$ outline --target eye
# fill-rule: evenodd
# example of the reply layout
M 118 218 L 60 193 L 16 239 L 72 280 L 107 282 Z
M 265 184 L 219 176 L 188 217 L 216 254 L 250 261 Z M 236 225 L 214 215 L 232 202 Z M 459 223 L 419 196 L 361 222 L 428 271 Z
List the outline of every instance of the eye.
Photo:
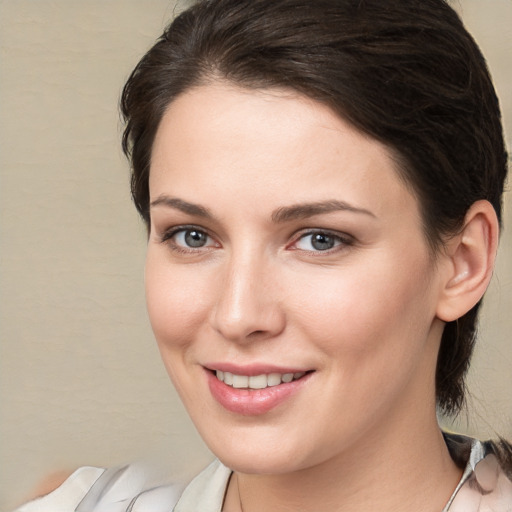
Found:
M 183 250 L 185 251 L 211 247 L 215 247 L 218 245 L 207 232 L 201 229 L 192 226 L 190 227 L 178 227 L 166 232 L 163 236 L 161 241 L 164 243 L 168 243 L 174 250 Z
M 179 245 L 192 248 L 198 248 L 206 246 L 208 242 L 209 237 L 205 232 L 195 229 L 185 229 L 187 230 L 182 230 L 175 233 L 174 238 L 175 242 Z
M 302 235 L 293 246 L 294 249 L 313 252 L 317 252 L 328 251 L 342 245 L 350 245 L 351 241 L 347 238 L 333 233 L 322 231 L 317 231 L 315 232 L 310 232 Z

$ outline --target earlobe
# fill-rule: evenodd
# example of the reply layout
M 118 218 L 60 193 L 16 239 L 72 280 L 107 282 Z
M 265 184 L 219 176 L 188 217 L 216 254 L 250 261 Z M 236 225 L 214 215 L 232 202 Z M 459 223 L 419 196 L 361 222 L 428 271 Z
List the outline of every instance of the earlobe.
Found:
M 475 305 L 482 298 L 492 276 L 498 242 L 499 227 L 495 210 L 488 201 L 481 200 L 474 203 L 468 211 L 462 231 L 447 242 L 444 255 L 446 272 L 442 284 L 441 293 L 437 309 L 437 317 L 446 322 L 453 321 L 461 317 Z

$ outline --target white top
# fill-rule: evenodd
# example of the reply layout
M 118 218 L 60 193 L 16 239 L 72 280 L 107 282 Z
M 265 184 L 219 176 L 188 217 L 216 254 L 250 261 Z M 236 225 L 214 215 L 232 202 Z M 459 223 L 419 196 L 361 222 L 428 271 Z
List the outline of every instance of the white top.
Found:
M 132 465 L 121 468 L 104 469 L 89 467 L 82 467 L 74 473 L 56 490 L 45 496 L 23 505 L 14 512 L 215 512 L 221 512 L 225 493 L 232 472 L 217 459 L 191 481 L 182 492 L 179 485 L 152 486 L 149 482 L 148 473 L 140 466 Z M 512 512 L 512 482 L 499 465 L 490 443 L 484 443 L 461 436 L 445 434 L 446 442 L 455 461 L 466 461 L 466 466 L 462 478 L 449 501 L 442 512 Z

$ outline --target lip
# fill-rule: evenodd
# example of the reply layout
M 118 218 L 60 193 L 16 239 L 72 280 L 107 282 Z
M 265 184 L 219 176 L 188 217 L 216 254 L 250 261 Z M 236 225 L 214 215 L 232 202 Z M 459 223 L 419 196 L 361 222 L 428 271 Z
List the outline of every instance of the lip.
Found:
M 307 373 L 301 378 L 288 383 L 282 383 L 276 386 L 253 390 L 233 388 L 218 379 L 209 365 L 205 370 L 210 391 L 214 399 L 227 410 L 233 413 L 245 416 L 255 416 L 264 414 L 293 398 L 309 380 L 314 372 Z M 271 366 L 252 365 L 242 367 L 226 363 L 213 367 L 219 370 L 241 375 L 253 376 L 265 373 L 294 373 L 302 371 L 296 369 Z

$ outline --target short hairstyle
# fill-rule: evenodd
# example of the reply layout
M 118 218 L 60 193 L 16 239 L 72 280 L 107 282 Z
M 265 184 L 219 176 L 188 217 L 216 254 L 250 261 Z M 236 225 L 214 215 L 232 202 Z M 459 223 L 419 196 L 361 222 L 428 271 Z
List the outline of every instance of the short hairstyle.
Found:
M 504 144 L 498 100 L 483 56 L 453 9 L 444 0 L 200 0 L 176 18 L 138 64 L 127 81 L 122 94 L 121 109 L 125 122 L 123 148 L 132 164 L 132 196 L 138 210 L 149 226 L 149 174 L 153 141 L 163 115 L 171 102 L 187 90 L 215 80 L 224 80 L 246 88 L 288 88 L 326 105 L 359 130 L 385 144 L 395 158 L 397 171 L 419 201 L 426 240 L 435 256 L 446 237 L 462 228 L 467 211 L 476 200 L 487 199 L 501 220 L 501 200 L 507 169 L 507 156 Z M 438 407 L 447 414 L 458 413 L 464 403 L 466 374 L 474 346 L 479 303 L 457 321 L 447 323 L 443 332 L 436 370 L 436 392 Z

